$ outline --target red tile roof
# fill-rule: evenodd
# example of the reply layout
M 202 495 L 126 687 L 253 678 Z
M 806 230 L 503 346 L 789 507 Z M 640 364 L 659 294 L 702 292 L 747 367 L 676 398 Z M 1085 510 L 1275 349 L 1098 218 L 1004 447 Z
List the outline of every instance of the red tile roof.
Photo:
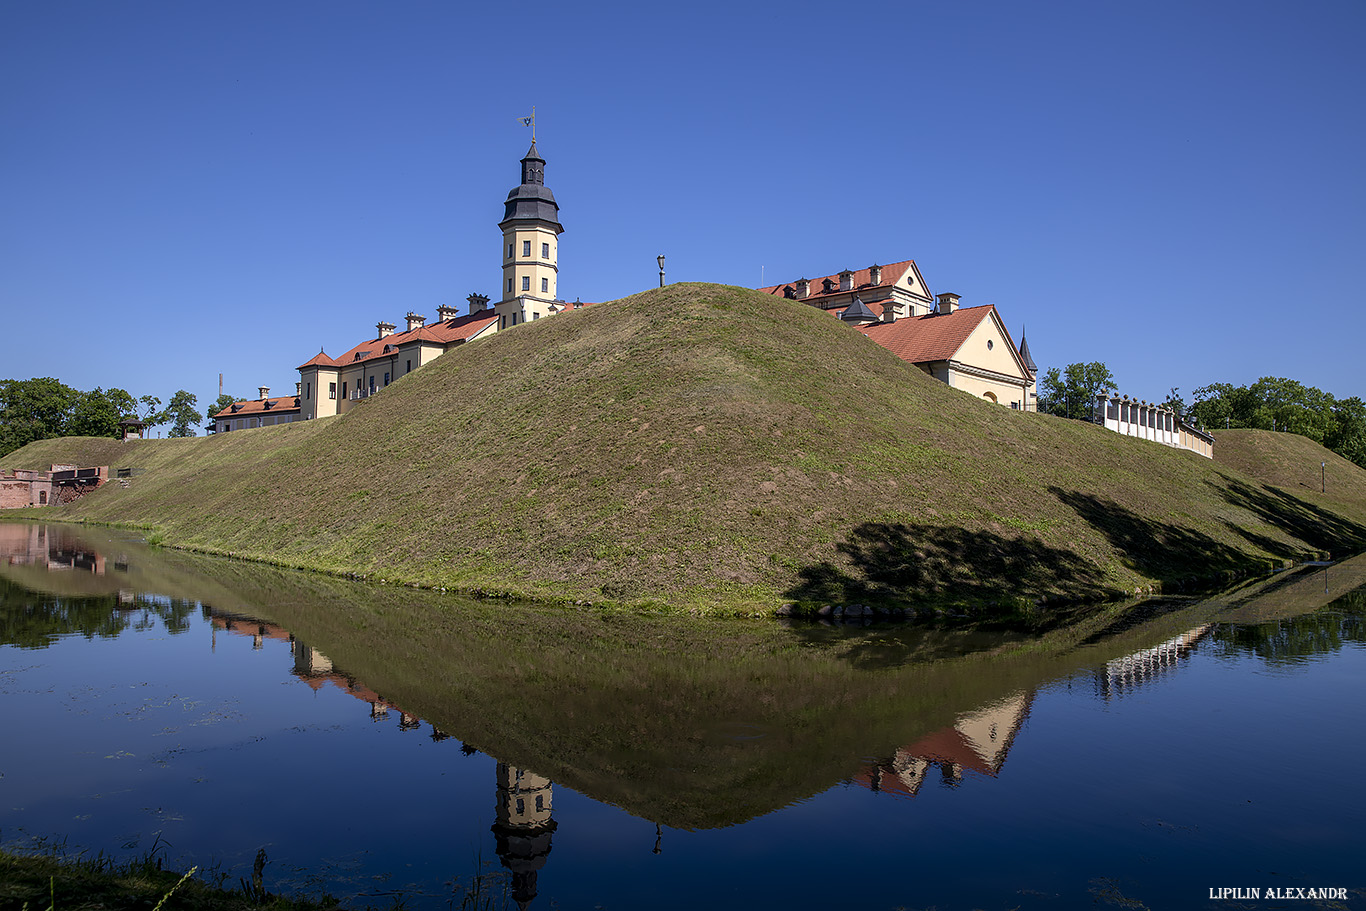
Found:
M 264 400 L 251 400 L 239 401 L 215 414 L 215 418 L 227 418 L 256 415 L 268 413 L 275 414 L 301 410 L 297 397 L 292 395 Z M 270 408 L 266 407 L 266 403 L 270 403 Z
M 466 340 L 484 330 L 498 318 L 492 309 L 486 309 L 478 312 L 378 338 L 361 342 L 334 359 L 321 352 L 309 361 L 301 365 L 299 369 L 311 366 L 340 367 L 377 358 L 395 355 L 400 346 L 422 344 L 447 345 Z
M 973 331 L 994 312 L 994 305 L 989 304 L 976 307 L 961 308 L 947 314 L 932 314 L 899 319 L 891 323 L 879 323 L 858 327 L 859 331 L 903 359 L 913 363 L 944 361 L 952 359 Z
M 873 285 L 871 278 L 871 268 L 851 270 L 853 290 L 862 290 L 866 288 L 889 286 L 895 284 L 903 278 L 908 270 L 914 269 L 914 260 L 909 260 L 882 266 L 882 282 L 878 285 Z M 839 273 L 827 276 L 820 276 L 811 279 L 808 297 L 803 300 L 810 300 L 825 296 L 822 290 L 822 281 L 827 278 L 833 281 L 835 290 L 831 294 L 848 293 L 839 291 Z M 758 289 L 762 292 L 782 296 L 784 288 L 788 286 L 796 288 L 796 280 Z

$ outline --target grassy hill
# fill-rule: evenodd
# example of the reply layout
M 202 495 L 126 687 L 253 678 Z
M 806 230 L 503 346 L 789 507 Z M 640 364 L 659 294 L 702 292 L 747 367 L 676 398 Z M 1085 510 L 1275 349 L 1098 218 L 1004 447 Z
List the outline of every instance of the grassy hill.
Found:
M 341 417 L 203 438 L 127 443 L 73 438 L 35 443 L 0 460 L 4 467 L 43 467 L 55 461 L 143 468 L 127 488 L 113 483 L 73 505 L 42 511 L 46 517 L 142 525 L 168 544 L 400 582 L 559 600 L 615 601 L 697 608 L 769 609 L 783 601 L 985 605 L 1013 599 L 1086 599 L 1151 585 L 1207 580 L 1327 552 L 1343 554 L 1366 548 L 1366 472 L 1302 438 L 1252 432 L 1220 433 L 1215 462 L 1077 422 L 1011 411 L 950 390 L 815 308 L 733 287 L 683 283 L 531 324 L 457 349 Z M 1329 462 L 1329 494 L 1296 482 L 1304 459 Z

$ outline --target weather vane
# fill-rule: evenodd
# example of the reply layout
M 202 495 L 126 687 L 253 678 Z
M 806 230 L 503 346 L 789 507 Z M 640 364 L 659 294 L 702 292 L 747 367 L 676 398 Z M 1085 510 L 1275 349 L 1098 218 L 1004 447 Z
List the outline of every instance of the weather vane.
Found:
M 535 126 L 535 108 L 533 105 L 531 116 L 519 118 L 519 121 L 522 125 L 531 127 L 533 145 L 536 139 Z

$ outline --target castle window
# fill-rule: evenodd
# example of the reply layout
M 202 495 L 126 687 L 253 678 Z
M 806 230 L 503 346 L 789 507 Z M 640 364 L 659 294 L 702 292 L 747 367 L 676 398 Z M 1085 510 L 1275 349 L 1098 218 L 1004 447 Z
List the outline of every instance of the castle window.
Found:
M 541 293 L 548 293 L 548 278 L 543 277 L 541 280 Z
M 514 246 L 511 242 L 508 246 L 507 258 L 513 258 L 514 252 Z
M 337 397 L 337 385 L 334 381 L 329 384 L 329 399 L 335 400 Z
M 406 360 L 406 373 L 410 373 L 412 371 L 412 367 L 411 360 Z
M 347 398 L 347 386 L 348 386 L 347 382 L 342 382 L 342 398 L 345 399 Z
M 541 259 L 550 259 L 550 249 L 548 243 L 542 243 L 541 248 Z
M 305 398 L 311 398 L 311 382 L 305 384 Z
M 533 320 L 539 319 L 540 316 L 539 312 L 533 312 L 532 317 Z
M 507 282 L 507 292 L 510 294 L 513 290 L 513 279 L 508 277 Z
M 986 344 L 987 350 L 992 350 L 994 345 L 994 340 L 988 339 Z
M 48 493 L 45 491 L 39 491 L 39 505 L 46 505 L 48 500 Z
M 522 255 L 525 257 L 529 257 L 531 254 L 531 240 L 523 240 L 523 250 Z
M 390 384 L 390 373 L 385 371 L 384 378 L 384 385 L 386 386 Z
M 522 286 L 521 290 L 526 291 L 530 290 L 530 276 L 522 276 Z

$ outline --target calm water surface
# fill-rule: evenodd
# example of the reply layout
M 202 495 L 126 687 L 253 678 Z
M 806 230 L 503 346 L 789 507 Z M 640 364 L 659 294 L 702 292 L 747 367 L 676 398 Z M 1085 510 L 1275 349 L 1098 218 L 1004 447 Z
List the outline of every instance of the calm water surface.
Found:
M 350 907 L 456 908 L 478 879 L 508 908 L 1176 908 L 1365 906 L 1366 778 L 1360 771 L 1366 739 L 1366 559 L 1283 575 L 1207 600 L 1116 605 L 1028 628 L 928 629 L 705 622 L 479 603 L 146 549 L 130 537 L 32 524 L 0 524 L 0 692 L 8 719 L 0 750 L 0 843 L 130 857 L 150 851 L 235 886 L 265 849 L 264 886 L 273 892 L 330 892 Z M 1346 901 L 1210 900 L 1211 888 L 1346 888 Z

